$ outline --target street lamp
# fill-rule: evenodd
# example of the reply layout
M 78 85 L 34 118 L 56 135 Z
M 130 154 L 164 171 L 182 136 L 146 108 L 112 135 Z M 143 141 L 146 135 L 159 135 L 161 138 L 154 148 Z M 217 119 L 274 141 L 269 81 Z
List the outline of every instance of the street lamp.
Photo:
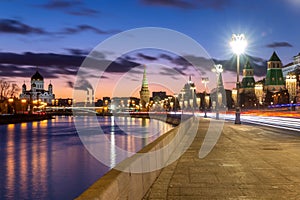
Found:
M 204 95 L 205 102 L 204 100 L 204 109 L 205 115 L 204 113 L 204 118 L 207 118 L 207 108 L 206 95 L 206 91 L 207 83 L 209 83 L 209 81 L 208 77 L 204 77 L 203 79 L 202 77 L 202 82 L 205 86 Z
M 244 34 L 238 34 L 240 35 L 233 34 L 232 37 L 232 41 L 231 39 L 230 45 L 233 51 L 237 56 L 237 77 L 236 86 L 237 92 L 236 111 L 235 124 L 241 124 L 240 117 L 240 99 L 239 94 L 240 96 L 239 87 L 240 89 L 239 75 L 240 69 L 239 71 L 240 66 L 239 56 L 244 53 L 245 49 L 247 46 L 247 42 L 245 37 Z
M 214 66 L 215 68 L 214 67 L 213 72 L 216 72 L 217 77 L 217 81 L 216 94 L 216 109 L 215 107 L 216 111 L 216 119 L 219 119 L 219 108 L 218 110 L 219 104 L 218 100 L 219 88 L 219 81 L 220 75 L 223 71 L 222 65 L 220 64 L 218 64 Z

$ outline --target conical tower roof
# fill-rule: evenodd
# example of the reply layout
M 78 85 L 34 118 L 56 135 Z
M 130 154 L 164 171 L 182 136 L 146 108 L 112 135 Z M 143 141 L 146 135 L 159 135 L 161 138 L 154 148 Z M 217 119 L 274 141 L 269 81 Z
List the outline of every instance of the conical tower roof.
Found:
M 148 87 L 148 83 L 146 75 L 146 65 L 144 65 L 144 71 L 143 76 L 142 87 Z
M 223 84 L 222 73 L 219 73 L 217 85 L 218 85 L 218 88 L 224 87 Z
M 253 69 L 248 58 L 247 59 L 247 60 L 244 66 L 244 69 Z
M 269 60 L 270 61 L 281 61 L 279 57 L 278 56 L 275 51 L 274 51 L 272 55 Z

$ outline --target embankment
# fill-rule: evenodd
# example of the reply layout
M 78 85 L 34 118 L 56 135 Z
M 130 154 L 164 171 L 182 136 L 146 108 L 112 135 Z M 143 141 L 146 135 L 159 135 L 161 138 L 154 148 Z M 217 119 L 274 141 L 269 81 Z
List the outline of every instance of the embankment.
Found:
M 46 114 L 15 114 L 11 115 L 0 115 L 0 124 L 9 124 L 20 123 L 25 122 L 38 121 L 49 119 L 52 119 L 53 117 L 52 115 Z
M 150 153 L 158 150 L 167 149 L 161 153 L 155 153 L 150 156 L 152 157 L 147 157 L 140 159 L 137 154 L 124 160 L 97 181 L 76 199 L 79 200 L 104 200 L 111 199 L 109 200 L 127 199 L 138 200 L 142 199 L 153 183 L 159 175 L 161 170 L 160 167 L 153 171 L 143 170 L 143 173 L 132 173 L 141 162 L 141 168 L 150 168 L 150 165 L 159 166 L 163 163 L 161 162 L 167 163 L 172 153 L 177 147 L 184 136 L 185 135 L 178 137 L 179 128 L 181 132 L 188 133 L 190 127 L 195 120 L 195 118 L 190 116 L 185 116 L 186 120 L 181 122 L 179 127 L 177 126 L 160 137 L 142 149 L 138 153 Z M 174 123 L 178 123 L 178 118 L 173 118 Z M 166 148 L 172 142 L 172 148 Z M 169 116 L 169 121 L 170 123 L 173 117 Z M 156 118 L 163 117 L 158 115 L 157 114 Z M 126 169 L 124 170 L 116 170 L 118 169 Z

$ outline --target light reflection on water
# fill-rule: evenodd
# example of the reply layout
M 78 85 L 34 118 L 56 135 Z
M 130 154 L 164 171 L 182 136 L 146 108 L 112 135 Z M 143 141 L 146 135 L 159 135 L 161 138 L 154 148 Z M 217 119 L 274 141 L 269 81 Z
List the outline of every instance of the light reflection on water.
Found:
M 42 121 L 17 124 L 0 125 L 0 199 L 72 199 L 79 195 L 101 176 L 110 169 L 105 166 L 92 157 L 83 146 L 78 136 L 71 117 L 56 117 L 55 119 Z M 134 134 L 121 132 L 123 128 L 127 131 L 133 130 L 138 127 L 145 127 L 141 131 L 148 130 L 148 134 L 159 129 L 161 133 L 171 129 L 171 125 L 156 121 L 147 119 L 119 118 L 113 120 L 109 117 L 98 118 L 100 124 L 107 136 L 113 144 L 130 151 L 136 152 L 159 136 L 159 133 L 150 137 L 138 137 Z M 102 151 L 107 153 L 111 160 L 111 166 L 117 164 L 115 149 L 108 146 Z M 92 127 L 95 125 L 85 116 L 83 124 L 87 127 Z

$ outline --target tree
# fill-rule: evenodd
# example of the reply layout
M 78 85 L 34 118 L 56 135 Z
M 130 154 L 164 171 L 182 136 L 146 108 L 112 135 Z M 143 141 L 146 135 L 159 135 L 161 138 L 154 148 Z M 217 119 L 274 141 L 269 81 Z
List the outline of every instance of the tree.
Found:
M 14 97 L 20 90 L 19 86 L 15 83 L 11 83 L 7 81 L 3 80 L 0 80 L 0 100 L 2 100 L 6 99 L 10 97 Z

